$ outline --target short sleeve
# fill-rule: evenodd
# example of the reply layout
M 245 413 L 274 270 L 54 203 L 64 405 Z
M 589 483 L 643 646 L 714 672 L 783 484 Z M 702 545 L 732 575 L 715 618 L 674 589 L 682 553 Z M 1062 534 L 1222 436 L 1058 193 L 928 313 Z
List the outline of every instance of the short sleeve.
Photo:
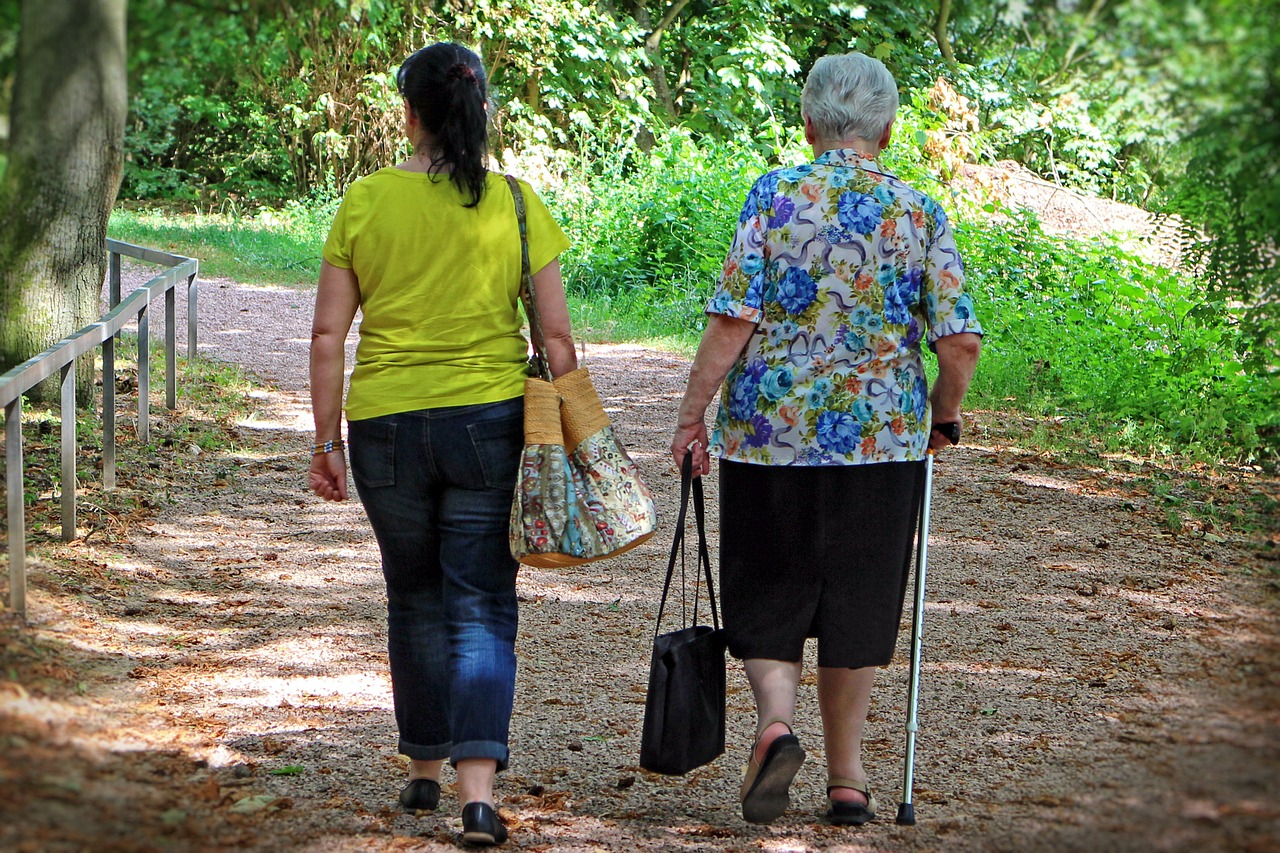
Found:
M 357 185 L 353 185 L 345 195 L 335 216 L 322 250 L 322 258 L 333 266 L 348 269 L 353 268 L 352 251 L 347 230 L 347 222 L 352 204 L 352 190 Z
M 718 286 L 708 303 L 704 312 L 755 322 L 762 318 L 767 265 L 764 230 L 761 217 L 760 193 L 766 192 L 771 175 L 766 175 L 756 182 L 745 200 L 732 243 L 724 264 Z
M 926 199 L 924 209 L 931 222 L 925 260 L 923 283 L 929 329 L 927 339 L 930 350 L 934 349 L 938 339 L 949 335 L 968 332 L 983 335 L 983 330 L 975 314 L 971 296 L 965 292 L 963 263 L 956 245 L 949 220 L 942 208 L 931 199 Z
M 569 247 L 570 242 L 544 203 L 534 190 L 525 181 L 519 181 L 525 201 L 527 234 L 528 238 L 531 271 L 535 273 L 553 261 Z

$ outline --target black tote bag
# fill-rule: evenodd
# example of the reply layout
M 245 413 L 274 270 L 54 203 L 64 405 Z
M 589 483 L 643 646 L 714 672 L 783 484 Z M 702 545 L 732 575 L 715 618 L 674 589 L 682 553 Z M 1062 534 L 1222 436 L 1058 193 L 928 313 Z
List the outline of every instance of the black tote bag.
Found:
M 719 623 L 705 532 L 704 498 L 701 478 L 692 478 L 692 454 L 688 454 L 682 472 L 681 505 L 656 624 L 642 734 L 640 767 L 664 775 L 681 775 L 710 762 L 724 752 L 726 697 L 725 663 L 726 639 Z M 692 619 L 685 622 L 684 544 L 687 510 L 691 493 L 694 505 L 698 538 L 699 571 L 706 579 L 712 626 L 697 624 L 698 598 L 696 573 Z M 658 634 L 674 574 L 678 554 L 681 562 L 681 629 Z

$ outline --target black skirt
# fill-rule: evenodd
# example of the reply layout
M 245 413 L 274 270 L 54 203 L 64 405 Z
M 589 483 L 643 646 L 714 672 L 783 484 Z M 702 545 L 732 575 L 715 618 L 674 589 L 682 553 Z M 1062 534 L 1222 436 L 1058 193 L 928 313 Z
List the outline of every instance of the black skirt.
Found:
M 720 578 L 724 620 L 730 654 L 739 659 L 801 660 L 806 637 L 818 639 L 818 666 L 852 668 L 889 665 L 894 652 L 908 580 L 924 472 L 924 462 L 898 462 L 843 466 L 772 466 L 722 461 L 720 468 Z

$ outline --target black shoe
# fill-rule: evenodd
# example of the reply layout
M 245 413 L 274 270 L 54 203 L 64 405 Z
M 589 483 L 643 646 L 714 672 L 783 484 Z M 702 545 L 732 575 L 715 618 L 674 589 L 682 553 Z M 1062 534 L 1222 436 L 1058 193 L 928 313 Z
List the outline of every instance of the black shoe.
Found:
M 433 779 L 419 778 L 410 781 L 401 791 L 399 797 L 400 804 L 407 810 L 413 811 L 418 810 L 433 811 L 438 807 L 441 791 L 439 783 Z
M 504 843 L 508 838 L 508 832 L 492 806 L 483 802 L 472 802 L 463 807 L 462 814 L 463 828 L 462 841 L 475 845 L 490 846 Z

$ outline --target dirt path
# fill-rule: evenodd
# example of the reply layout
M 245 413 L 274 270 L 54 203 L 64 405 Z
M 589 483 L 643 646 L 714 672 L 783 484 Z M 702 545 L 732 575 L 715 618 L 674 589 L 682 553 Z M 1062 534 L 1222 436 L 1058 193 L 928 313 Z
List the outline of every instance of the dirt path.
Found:
M 896 662 L 879 678 L 868 735 L 868 768 L 882 803 L 882 818 L 857 831 L 822 826 L 824 770 L 812 677 L 805 680 L 796 730 L 809 752 L 786 817 L 770 828 L 747 825 L 736 812 L 736 791 L 752 725 L 746 680 L 731 661 L 728 752 L 686 778 L 660 778 L 636 767 L 649 641 L 670 529 L 640 549 L 602 566 L 556 572 L 523 570 L 519 586 L 522 606 L 512 765 L 496 792 L 513 831 L 509 849 L 594 851 L 1007 850 L 1280 850 L 1280 684 L 1276 572 L 1240 542 L 1169 531 L 1164 503 L 1131 489 L 1134 476 L 1195 477 L 1113 460 L 1105 467 L 1067 467 L 1005 443 L 994 414 L 979 413 L 967 444 L 938 461 L 917 768 L 917 827 L 895 826 L 904 732 L 907 630 Z M 303 488 L 309 429 L 304 392 L 310 294 L 206 281 L 201 306 L 205 354 L 251 366 L 264 379 L 260 416 L 242 424 L 236 452 L 197 462 L 179 445 L 160 463 L 193 469 L 155 499 L 159 512 L 116 542 L 47 547 L 75 561 L 71 570 L 37 562 L 32 571 L 29 628 L 4 622 L 0 707 L 0 848 L 20 850 L 454 850 L 457 804 L 449 789 L 438 815 L 406 816 L 393 806 L 404 768 L 397 755 L 385 656 L 385 616 L 376 548 L 358 505 L 323 505 Z M 663 454 L 687 365 L 680 357 L 638 347 L 600 345 L 588 353 L 599 389 L 657 495 L 663 520 L 671 523 L 676 483 Z

